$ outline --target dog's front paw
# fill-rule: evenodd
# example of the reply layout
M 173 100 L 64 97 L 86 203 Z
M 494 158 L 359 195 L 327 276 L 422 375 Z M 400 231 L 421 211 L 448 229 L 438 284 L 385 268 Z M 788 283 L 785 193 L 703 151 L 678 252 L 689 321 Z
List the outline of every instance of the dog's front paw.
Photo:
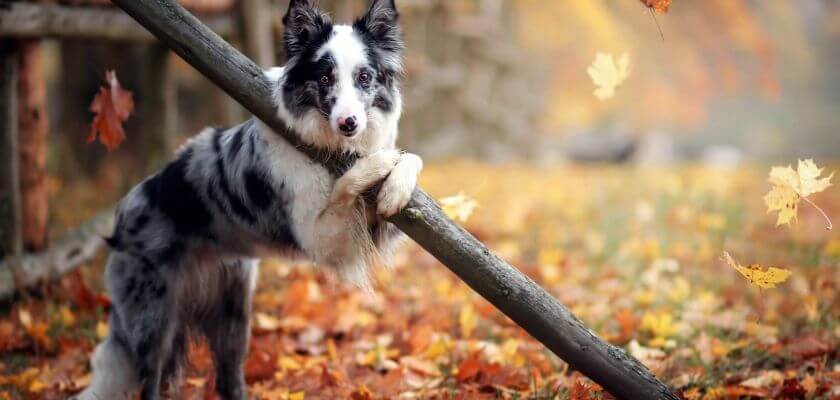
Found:
M 379 151 L 361 159 L 357 160 L 356 164 L 341 177 L 336 182 L 330 201 L 330 205 L 344 206 L 348 206 L 353 203 L 360 194 L 384 179 L 395 167 L 401 156 L 398 150 L 380 150 Z
M 384 217 L 389 217 L 396 214 L 406 206 L 410 199 L 417 182 L 417 176 L 422 169 L 423 163 L 421 158 L 414 154 L 406 153 L 401 155 L 399 159 L 386 179 L 377 197 L 377 212 Z

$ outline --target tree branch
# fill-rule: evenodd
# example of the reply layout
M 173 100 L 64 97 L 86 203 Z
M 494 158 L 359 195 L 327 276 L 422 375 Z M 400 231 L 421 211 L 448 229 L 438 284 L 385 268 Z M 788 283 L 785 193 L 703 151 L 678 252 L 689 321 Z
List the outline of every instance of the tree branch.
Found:
M 623 399 L 678 399 L 668 387 L 652 375 L 642 364 L 622 350 L 602 341 L 543 289 L 516 269 L 493 254 L 479 241 L 445 216 L 434 200 L 418 187 L 407 207 L 391 221 L 460 277 L 470 286 L 570 365 L 595 381 L 616 397 Z M 303 144 L 278 116 L 273 101 L 271 84 L 258 67 L 214 33 L 173 0 L 112 0 L 194 67 L 294 145 L 338 176 L 354 158 L 339 160 L 326 158 L 316 150 Z

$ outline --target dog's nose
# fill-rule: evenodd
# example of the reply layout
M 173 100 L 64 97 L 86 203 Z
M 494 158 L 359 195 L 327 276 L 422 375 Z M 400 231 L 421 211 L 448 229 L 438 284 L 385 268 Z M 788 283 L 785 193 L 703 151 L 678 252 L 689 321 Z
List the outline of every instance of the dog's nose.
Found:
M 348 117 L 340 117 L 338 121 L 339 129 L 347 135 L 353 134 L 357 127 L 357 120 L 353 115 Z

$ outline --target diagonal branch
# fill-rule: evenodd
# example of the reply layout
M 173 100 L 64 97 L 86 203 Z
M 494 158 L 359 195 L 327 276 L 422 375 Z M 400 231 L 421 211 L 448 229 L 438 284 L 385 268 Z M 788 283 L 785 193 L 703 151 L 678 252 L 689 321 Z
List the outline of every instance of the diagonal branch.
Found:
M 408 206 L 399 214 L 389 220 L 397 226 L 449 268 L 475 290 L 557 355 L 620 399 L 678 399 L 668 387 L 656 378 L 642 364 L 622 350 L 602 341 L 543 289 L 516 269 L 493 254 L 479 241 L 445 216 L 432 198 L 418 188 L 414 193 Z M 173 0 L 112 0 L 174 51 L 273 129 L 316 161 L 323 164 L 338 176 L 354 158 L 340 160 L 326 158 L 316 150 L 303 144 L 278 116 L 272 103 L 271 84 L 256 65 L 215 34 Z

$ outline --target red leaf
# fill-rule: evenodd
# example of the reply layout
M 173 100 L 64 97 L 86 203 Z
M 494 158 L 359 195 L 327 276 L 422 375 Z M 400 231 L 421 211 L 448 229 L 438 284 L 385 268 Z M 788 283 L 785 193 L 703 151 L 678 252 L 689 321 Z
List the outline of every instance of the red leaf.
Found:
M 134 108 L 132 93 L 123 89 L 120 85 L 114 71 L 106 71 L 106 85 L 102 86 L 90 105 L 90 110 L 95 113 L 91 126 L 91 131 L 87 138 L 88 143 L 94 142 L 98 134 L 100 142 L 110 151 L 116 149 L 125 138 L 125 133 L 122 125 L 124 121 L 128 119 Z

